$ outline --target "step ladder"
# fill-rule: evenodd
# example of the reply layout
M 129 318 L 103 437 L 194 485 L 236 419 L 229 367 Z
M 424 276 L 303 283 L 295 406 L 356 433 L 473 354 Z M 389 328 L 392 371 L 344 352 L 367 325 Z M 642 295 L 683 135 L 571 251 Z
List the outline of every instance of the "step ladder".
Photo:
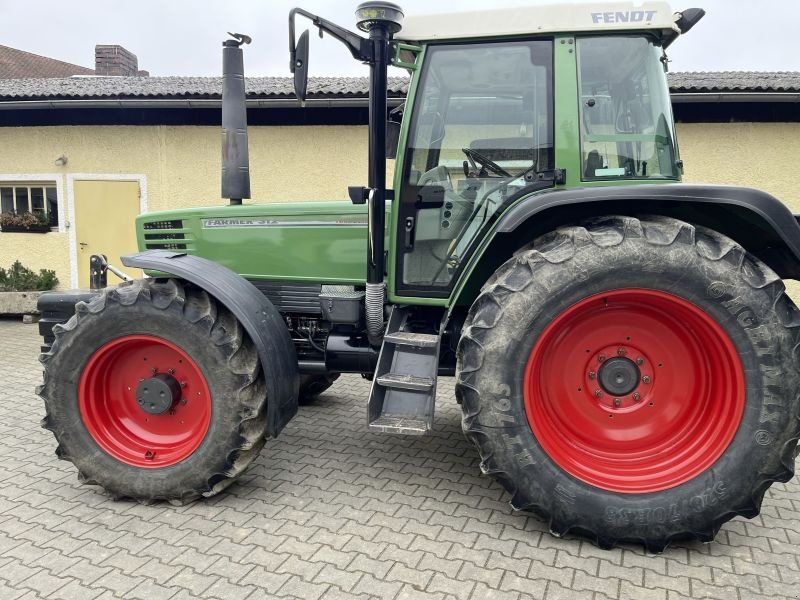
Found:
M 368 425 L 371 430 L 387 433 L 421 435 L 432 429 L 433 422 L 441 333 L 418 333 L 407 330 L 410 308 L 395 306 L 392 311 L 382 345 L 368 403 Z

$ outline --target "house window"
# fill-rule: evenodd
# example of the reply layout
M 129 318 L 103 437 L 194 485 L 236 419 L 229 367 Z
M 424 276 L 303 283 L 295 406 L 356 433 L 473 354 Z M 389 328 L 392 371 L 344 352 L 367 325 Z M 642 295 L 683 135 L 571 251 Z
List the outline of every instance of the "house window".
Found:
M 51 227 L 59 226 L 58 217 L 58 206 L 57 189 L 55 185 L 50 183 L 8 183 L 2 182 L 0 186 L 0 213 L 14 212 L 18 214 L 32 213 L 46 218 Z

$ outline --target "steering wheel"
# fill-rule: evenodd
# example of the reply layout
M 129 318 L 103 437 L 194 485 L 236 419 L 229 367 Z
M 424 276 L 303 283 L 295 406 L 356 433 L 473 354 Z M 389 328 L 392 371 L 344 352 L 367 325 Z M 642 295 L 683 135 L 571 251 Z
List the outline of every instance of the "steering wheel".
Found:
M 472 148 L 462 148 L 470 163 L 475 173 L 472 177 L 478 177 L 484 174 L 488 171 L 502 177 L 511 177 L 511 174 L 500 166 Z M 470 171 L 465 163 L 464 167 L 465 175 L 470 178 Z

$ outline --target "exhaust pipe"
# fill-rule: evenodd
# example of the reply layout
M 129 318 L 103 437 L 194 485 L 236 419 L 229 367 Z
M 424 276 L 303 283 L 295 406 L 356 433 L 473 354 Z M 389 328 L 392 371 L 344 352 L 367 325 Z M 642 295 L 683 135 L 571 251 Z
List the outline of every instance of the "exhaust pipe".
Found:
M 384 278 L 385 261 L 384 250 L 386 183 L 386 132 L 387 110 L 387 71 L 391 56 L 389 43 L 393 35 L 401 30 L 404 15 L 400 7 L 389 2 L 371 1 L 360 4 L 356 10 L 357 28 L 368 33 L 373 50 L 373 59 L 370 63 L 369 120 L 369 162 L 368 183 L 370 190 L 368 201 L 368 231 L 366 299 L 366 310 L 368 337 L 373 346 L 381 346 L 384 331 L 384 306 L 386 297 Z
M 251 43 L 251 38 L 246 35 L 228 32 L 234 39 L 223 41 L 222 141 L 222 164 L 221 197 L 230 200 L 230 205 L 242 205 L 242 200 L 251 198 L 250 184 L 245 86 L 242 45 Z

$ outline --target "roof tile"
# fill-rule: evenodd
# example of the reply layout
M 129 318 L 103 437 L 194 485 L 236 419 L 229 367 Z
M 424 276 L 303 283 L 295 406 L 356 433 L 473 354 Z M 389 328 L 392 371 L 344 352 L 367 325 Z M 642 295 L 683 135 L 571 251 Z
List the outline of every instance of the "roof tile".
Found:
M 177 98 L 221 98 L 222 81 L 221 77 L 112 77 L 78 76 L 68 78 L 0 79 L 0 101 L 49 99 L 148 98 L 154 99 Z M 670 89 L 674 93 L 732 92 L 800 92 L 800 72 L 744 72 L 678 72 L 669 74 Z M 326 98 L 367 97 L 370 81 L 363 77 L 318 77 L 309 79 L 308 98 Z M 246 81 L 247 96 L 252 99 L 293 98 L 293 79 L 286 77 L 248 77 Z M 407 93 L 408 78 L 389 78 L 389 97 L 403 97 Z
M 69 77 L 75 75 L 86 75 L 93 74 L 95 70 L 1 45 L 0 45 L 0 79 L 11 79 L 23 77 L 56 78 Z

